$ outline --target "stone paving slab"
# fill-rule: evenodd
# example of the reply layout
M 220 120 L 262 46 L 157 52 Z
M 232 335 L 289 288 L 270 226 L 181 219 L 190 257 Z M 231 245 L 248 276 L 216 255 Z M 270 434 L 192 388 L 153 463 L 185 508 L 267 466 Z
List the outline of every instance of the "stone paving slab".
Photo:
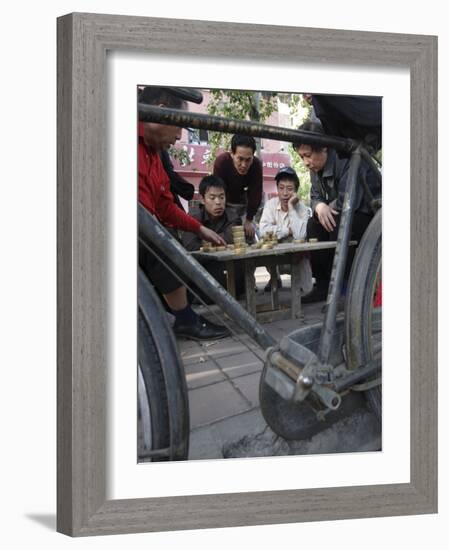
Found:
M 259 385 L 261 372 L 258 372 L 250 375 L 243 376 L 233 379 L 233 383 L 243 394 L 250 402 L 254 406 L 259 406 Z
M 261 414 L 260 409 L 257 408 L 216 422 L 208 426 L 199 428 L 192 430 L 190 440 L 189 460 L 200 459 L 220 459 L 224 458 L 223 452 L 225 448 L 249 434 L 262 433 L 268 428 Z
M 217 367 L 216 363 L 210 360 L 208 360 L 195 364 L 186 365 L 185 369 L 187 385 L 189 390 L 209 385 L 213 383 L 220 382 L 226 380 L 225 376 Z
M 203 360 L 207 360 L 207 352 L 205 352 L 203 348 L 199 346 L 196 348 L 185 349 L 183 346 L 184 343 L 183 340 L 178 340 L 178 346 L 181 353 L 180 353 L 182 361 L 185 366 L 199 364 Z
M 214 355 L 214 359 L 219 367 L 228 377 L 233 378 L 247 374 L 251 374 L 255 372 L 260 373 L 264 365 L 256 355 L 250 351 L 245 351 L 241 353 L 229 356 L 224 356 L 217 359 Z
M 215 424 L 206 427 L 192 430 L 190 435 L 188 460 L 209 459 L 223 459 L 223 444 L 219 437 L 217 436 Z
M 189 396 L 191 429 L 214 422 L 223 418 L 241 413 L 251 408 L 250 402 L 245 399 L 233 386 L 230 382 L 224 381 L 205 387 L 189 390 Z
M 243 343 L 235 338 L 229 337 L 217 341 L 205 342 L 202 347 L 202 351 L 211 355 L 215 358 L 231 356 L 243 353 L 247 351 L 247 347 L 246 343 Z

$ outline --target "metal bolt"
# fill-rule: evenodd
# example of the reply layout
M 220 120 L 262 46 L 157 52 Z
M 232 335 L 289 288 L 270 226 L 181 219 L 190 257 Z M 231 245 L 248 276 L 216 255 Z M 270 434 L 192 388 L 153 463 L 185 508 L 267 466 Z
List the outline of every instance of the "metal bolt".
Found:
M 304 388 L 308 389 L 312 387 L 314 382 L 312 378 L 310 376 L 306 375 L 299 377 L 300 384 L 301 383 Z

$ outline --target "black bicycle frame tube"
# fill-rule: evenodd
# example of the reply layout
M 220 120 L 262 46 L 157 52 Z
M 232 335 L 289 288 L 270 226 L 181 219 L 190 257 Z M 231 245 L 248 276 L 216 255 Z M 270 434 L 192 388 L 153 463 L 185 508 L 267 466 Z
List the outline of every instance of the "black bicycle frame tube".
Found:
M 276 342 L 263 328 L 219 283 L 190 255 L 186 251 L 179 242 L 170 235 L 154 216 L 149 213 L 140 203 L 138 209 L 138 216 L 139 236 L 147 246 L 163 251 L 180 272 L 202 289 L 207 296 L 222 308 L 227 315 L 264 349 L 274 346 Z
M 361 153 L 362 157 L 367 163 L 371 168 L 377 179 L 381 184 L 382 181 L 382 175 L 378 165 L 376 163 L 372 157 L 369 153 L 365 148 L 361 147 Z
M 340 218 L 339 228 L 332 269 L 327 300 L 327 306 L 323 325 L 320 338 L 320 342 L 318 354 L 318 358 L 322 364 L 328 364 L 332 347 L 332 341 L 335 330 L 338 302 L 341 292 L 349 248 L 349 244 L 351 233 L 357 184 L 357 179 L 361 161 L 361 152 L 359 146 L 351 155 L 349 168 L 348 179 L 344 199 L 343 207 Z
M 226 133 L 241 134 L 257 137 L 293 143 L 297 142 L 322 147 L 330 147 L 336 150 L 348 153 L 354 150 L 359 143 L 350 139 L 342 138 L 311 132 L 277 127 L 250 121 L 246 121 L 190 112 L 182 110 L 165 108 L 139 103 L 138 107 L 139 121 L 144 122 L 150 122 L 177 126 L 185 128 L 190 127 L 197 129 L 203 129 Z

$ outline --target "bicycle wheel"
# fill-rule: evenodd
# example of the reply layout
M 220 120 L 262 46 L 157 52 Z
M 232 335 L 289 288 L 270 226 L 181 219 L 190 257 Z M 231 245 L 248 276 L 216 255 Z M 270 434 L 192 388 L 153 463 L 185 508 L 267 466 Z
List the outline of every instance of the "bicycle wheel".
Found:
M 180 359 L 176 342 L 166 314 L 153 288 L 141 270 L 139 271 L 138 350 L 138 458 L 143 461 L 184 460 L 188 455 L 189 431 L 189 412 L 188 395 L 183 364 Z
M 382 280 L 382 217 L 380 209 L 371 221 L 360 242 L 352 268 L 348 288 L 345 313 L 346 327 L 346 348 L 348 367 L 352 369 L 358 368 L 374 360 L 381 360 L 382 352 L 382 306 L 377 298 L 377 294 L 381 288 Z M 382 410 L 382 401 L 381 384 L 365 391 L 365 395 L 369 406 L 380 422 Z
M 139 309 L 138 320 L 138 355 L 139 359 L 138 372 L 138 407 L 139 429 L 139 457 L 149 456 L 154 452 L 161 451 L 160 455 L 153 456 L 152 460 L 168 460 L 168 450 L 165 456 L 161 452 L 170 447 L 170 434 L 169 415 L 165 382 L 159 356 L 158 356 L 153 337 L 142 314 Z

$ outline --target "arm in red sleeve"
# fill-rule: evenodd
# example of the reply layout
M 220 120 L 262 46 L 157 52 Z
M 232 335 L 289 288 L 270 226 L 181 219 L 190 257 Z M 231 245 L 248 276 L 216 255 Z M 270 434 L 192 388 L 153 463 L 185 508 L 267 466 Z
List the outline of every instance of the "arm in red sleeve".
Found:
M 173 197 L 170 191 L 165 191 L 159 198 L 157 206 L 156 214 L 158 218 L 164 225 L 168 225 L 177 229 L 197 233 L 201 226 L 200 222 L 187 214 L 176 205 L 173 201 Z
M 198 232 L 201 226 L 199 222 L 188 215 L 174 203 L 173 196 L 170 191 L 170 182 L 168 176 L 164 170 L 158 154 L 146 151 L 143 146 L 139 143 L 139 181 L 139 200 L 145 208 L 157 217 L 162 224 L 177 229 L 194 232 Z

